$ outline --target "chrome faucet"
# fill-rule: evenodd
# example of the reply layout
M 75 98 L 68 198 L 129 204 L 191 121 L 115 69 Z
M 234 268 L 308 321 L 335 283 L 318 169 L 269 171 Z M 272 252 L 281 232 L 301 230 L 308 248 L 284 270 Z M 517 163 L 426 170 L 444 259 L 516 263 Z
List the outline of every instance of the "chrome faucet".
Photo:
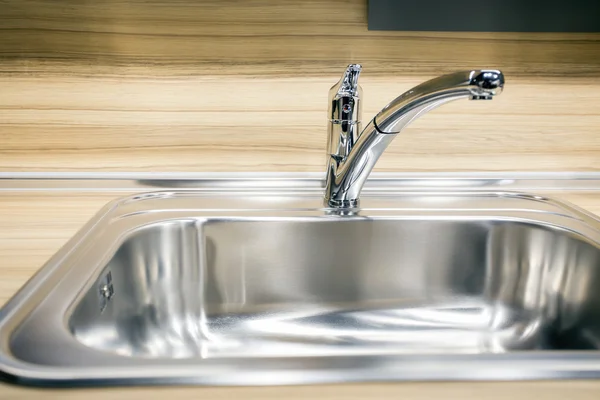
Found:
M 325 205 L 334 208 L 354 208 L 359 206 L 359 195 L 364 184 L 380 156 L 399 132 L 414 120 L 431 110 L 447 102 L 463 98 L 475 100 L 489 100 L 502 92 L 504 84 L 504 76 L 499 70 L 478 70 L 459 72 L 438 77 L 420 84 L 396 98 L 386 106 L 361 130 L 361 101 L 362 90 L 358 83 L 358 78 L 362 68 L 360 64 L 350 64 L 339 82 L 331 88 L 329 93 L 328 128 L 328 142 L 327 146 L 328 158 L 325 195 Z

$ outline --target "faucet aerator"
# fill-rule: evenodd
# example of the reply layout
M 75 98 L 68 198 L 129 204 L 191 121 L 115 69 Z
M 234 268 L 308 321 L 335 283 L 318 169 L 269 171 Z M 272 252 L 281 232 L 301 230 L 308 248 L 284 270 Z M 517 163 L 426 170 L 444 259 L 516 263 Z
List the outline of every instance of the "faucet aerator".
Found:
M 493 98 L 493 96 L 491 95 L 472 95 L 470 98 L 470 100 L 492 100 Z

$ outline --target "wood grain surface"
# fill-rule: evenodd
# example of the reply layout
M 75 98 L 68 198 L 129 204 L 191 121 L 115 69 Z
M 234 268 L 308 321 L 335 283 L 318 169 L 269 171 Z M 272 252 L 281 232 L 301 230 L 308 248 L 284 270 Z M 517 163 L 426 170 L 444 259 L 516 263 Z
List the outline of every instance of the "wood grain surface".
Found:
M 328 88 L 338 79 L 347 62 L 363 63 L 364 116 L 367 120 L 393 98 L 421 81 L 449 71 L 485 67 L 503 68 L 507 76 L 506 92 L 492 102 L 458 102 L 442 107 L 414 123 L 391 146 L 375 169 L 382 171 L 491 170 L 599 170 L 600 145 L 600 34 L 436 33 L 367 31 L 365 0 L 323 1 L 158 1 L 140 0 L 60 1 L 0 0 L 0 171 L 140 170 L 150 171 L 320 171 L 324 164 L 326 99 Z
M 430 75 L 486 64 L 502 68 L 510 75 L 579 76 L 596 76 L 600 74 L 599 34 L 587 34 L 382 32 L 367 30 L 367 2 L 363 0 L 225 0 L 97 0 L 1 0 L 0 5 L 0 55 L 11 61 L 44 61 L 43 66 L 33 65 L 32 69 L 51 69 L 54 73 L 68 74 L 73 61 L 104 68 L 104 73 L 120 76 L 120 67 L 132 68 L 138 75 L 155 76 L 161 72 L 170 75 L 206 74 L 218 75 L 321 76 L 328 73 L 338 74 L 339 66 L 351 62 L 361 62 L 372 74 L 386 76 L 413 74 Z M 68 68 L 54 70 L 54 65 Z M 11 64 L 3 68 L 10 72 Z
M 596 381 L 545 381 L 537 382 L 484 383 L 480 382 L 458 383 L 441 382 L 433 383 L 346 384 L 338 385 L 296 386 L 272 387 L 231 387 L 227 388 L 205 387 L 145 387 L 123 388 L 81 389 L 58 390 L 54 389 L 26 389 L 10 386 L 0 386 L 0 399 L 25 400 L 37 399 L 52 400 L 159 400 L 167 398 L 181 400 L 223 400 L 232 399 L 255 400 L 261 399 L 270 400 L 306 400 L 310 399 L 345 400 L 397 399 L 410 400 L 529 400 L 533 399 L 556 400 L 597 400 L 600 389 L 600 384 Z

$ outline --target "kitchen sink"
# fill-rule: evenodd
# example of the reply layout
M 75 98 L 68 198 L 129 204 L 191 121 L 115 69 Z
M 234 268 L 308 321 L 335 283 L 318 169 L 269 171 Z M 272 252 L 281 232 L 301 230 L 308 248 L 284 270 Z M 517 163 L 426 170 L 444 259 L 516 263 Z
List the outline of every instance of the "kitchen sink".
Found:
M 592 215 L 569 204 L 533 194 L 497 191 L 414 191 L 402 189 L 364 190 L 359 209 L 339 210 L 321 206 L 320 193 L 291 186 L 287 188 L 252 190 L 247 187 L 209 190 L 158 191 L 121 198 L 107 205 L 5 306 L 0 317 L 0 368 L 6 380 L 39 385 L 84 385 L 150 383 L 186 383 L 222 385 L 283 384 L 360 381 L 600 378 L 600 222 Z

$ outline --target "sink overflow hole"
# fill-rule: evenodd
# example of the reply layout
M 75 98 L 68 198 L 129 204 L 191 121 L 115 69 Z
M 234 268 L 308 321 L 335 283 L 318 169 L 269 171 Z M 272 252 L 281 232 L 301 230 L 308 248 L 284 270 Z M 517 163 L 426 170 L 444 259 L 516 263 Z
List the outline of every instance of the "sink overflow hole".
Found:
M 100 280 L 98 285 L 99 291 L 99 298 L 100 312 L 102 313 L 105 309 L 108 303 L 114 295 L 114 288 L 112 282 L 112 275 L 110 271 Z

